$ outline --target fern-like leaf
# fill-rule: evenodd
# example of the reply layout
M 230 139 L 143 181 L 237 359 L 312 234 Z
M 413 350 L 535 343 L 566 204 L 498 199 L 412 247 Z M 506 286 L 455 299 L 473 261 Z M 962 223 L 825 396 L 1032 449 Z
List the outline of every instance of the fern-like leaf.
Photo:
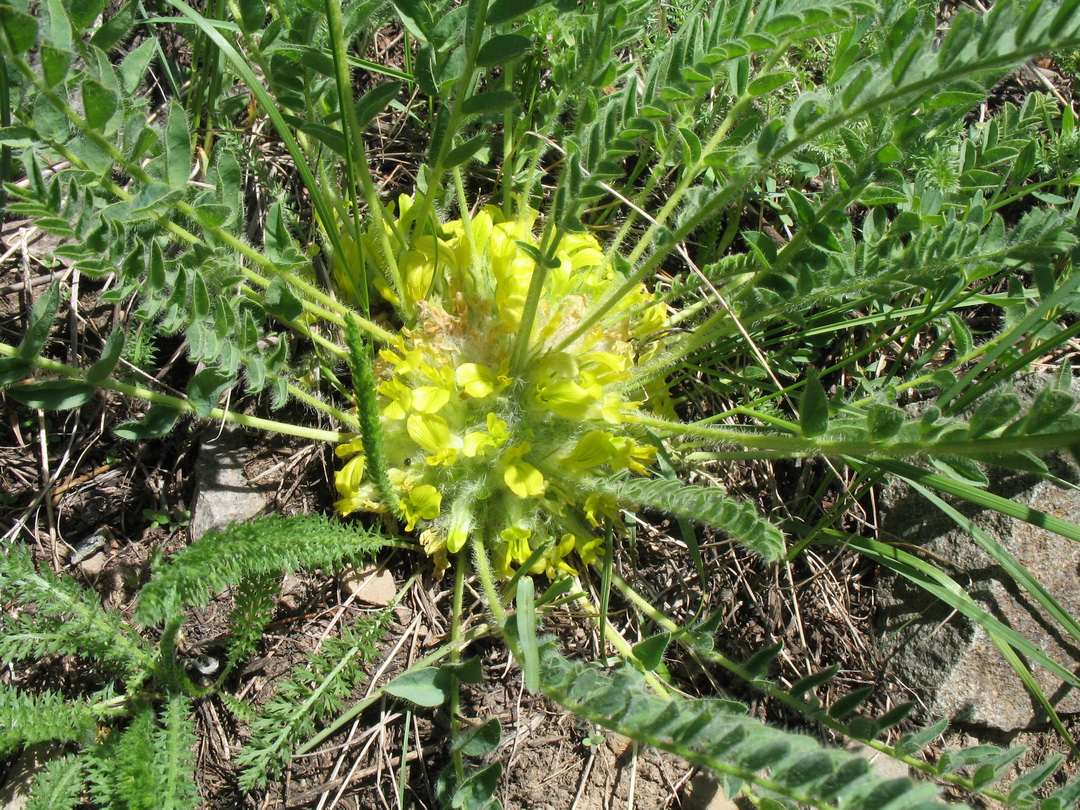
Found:
M 38 773 L 24 810 L 66 810 L 77 807 L 83 787 L 84 765 L 80 757 L 72 754 L 49 761 Z
M 760 514 L 750 502 L 733 498 L 718 488 L 683 484 L 679 480 L 664 479 L 626 478 L 607 482 L 574 480 L 573 485 L 582 487 L 589 491 L 611 496 L 621 503 L 636 505 L 667 512 L 679 518 L 695 520 L 721 530 L 770 561 L 780 559 L 785 552 L 784 538 L 780 530 Z
M 119 614 L 103 610 L 98 596 L 69 578 L 59 576 L 46 567 L 37 571 L 27 547 L 20 544 L 12 546 L 0 554 L 0 599 L 33 607 L 33 612 L 24 612 L 8 622 L 0 636 L 0 660 L 20 660 L 50 654 L 89 656 L 105 664 L 127 677 L 146 672 L 152 666 L 152 653 L 148 644 L 134 633 Z
M 244 580 L 237 589 L 235 597 L 235 606 L 229 618 L 230 638 L 227 661 L 230 670 L 253 651 L 262 637 L 264 628 L 271 618 L 279 589 L 277 571 Z
M 135 715 L 128 726 L 122 731 L 113 730 L 103 743 L 89 750 L 90 794 L 98 806 L 131 810 L 154 810 L 157 806 L 158 794 L 161 786 L 155 776 L 154 755 L 155 716 L 152 707 L 143 707 Z
M 192 726 L 191 709 L 187 699 L 179 695 L 170 695 L 161 717 L 161 727 L 155 734 L 154 763 L 161 789 L 157 806 L 163 810 L 181 810 L 197 807 L 198 796 L 194 778 L 196 737 Z
M 20 691 L 8 686 L 0 686 L 0 747 L 0 752 L 10 752 L 19 748 L 47 741 L 64 741 L 85 742 L 93 738 L 103 702 L 86 699 L 68 700 L 58 693 L 50 691 L 33 694 Z
M 231 526 L 223 531 L 209 533 L 196 543 L 174 556 L 141 591 L 136 619 L 145 624 L 156 624 L 168 617 L 178 615 L 182 606 L 206 604 L 211 595 L 250 578 L 266 574 L 290 573 L 302 568 L 335 568 L 347 562 L 358 562 L 368 558 L 384 544 L 380 537 L 359 527 L 317 515 L 288 517 L 274 516 Z
M 369 619 L 355 627 L 343 626 L 340 638 L 326 638 L 321 649 L 310 656 L 306 667 L 297 667 L 264 708 L 261 716 L 252 723 L 252 735 L 236 760 L 242 770 L 239 781 L 242 788 L 248 790 L 264 786 L 269 778 L 287 765 L 295 744 L 315 731 L 317 722 L 339 710 L 354 688 L 365 676 L 363 664 L 373 650 L 375 641 L 380 637 L 391 613 L 385 610 L 373 620 Z

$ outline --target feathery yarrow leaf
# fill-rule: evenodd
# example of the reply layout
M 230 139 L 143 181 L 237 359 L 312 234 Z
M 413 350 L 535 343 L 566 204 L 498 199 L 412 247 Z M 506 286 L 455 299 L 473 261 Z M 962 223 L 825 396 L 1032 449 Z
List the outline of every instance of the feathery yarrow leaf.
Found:
M 85 698 L 67 699 L 59 693 L 46 690 L 33 695 L 5 685 L 0 685 L 0 716 L 3 720 L 0 724 L 0 752 L 9 752 L 41 742 L 54 740 L 79 742 L 84 743 L 93 739 L 98 719 L 101 715 L 101 701 Z M 103 692 L 96 696 L 101 699 Z
M 0 637 L 0 658 L 7 660 L 28 658 L 48 654 L 88 656 L 113 667 L 127 677 L 148 669 L 152 656 L 149 644 L 133 633 L 120 614 L 102 609 L 99 596 L 68 577 L 59 576 L 46 566 L 37 571 L 28 547 L 16 543 L 0 553 L 0 597 L 27 607 L 11 620 Z
M 352 627 L 344 624 L 339 638 L 325 638 L 321 649 L 309 654 L 307 666 L 294 668 L 290 676 L 279 685 L 277 693 L 268 701 L 259 717 L 252 722 L 251 735 L 235 762 L 242 770 L 239 780 L 242 789 L 249 790 L 265 785 L 268 779 L 287 765 L 297 742 L 315 731 L 317 723 L 340 709 L 353 690 L 366 676 L 364 664 L 373 651 L 375 643 L 381 636 L 391 613 L 387 610 Z
M 83 787 L 84 771 L 84 764 L 80 756 L 69 754 L 47 761 L 37 773 L 29 796 L 23 810 L 67 810 L 75 808 L 80 802 Z
M 181 607 L 206 604 L 212 594 L 261 574 L 290 573 L 302 568 L 334 568 L 346 562 L 367 559 L 383 545 L 382 538 L 358 526 L 345 524 L 319 515 L 273 516 L 233 525 L 220 532 L 211 532 L 173 557 L 140 592 L 136 619 L 143 624 L 156 624 L 171 616 L 178 615 Z

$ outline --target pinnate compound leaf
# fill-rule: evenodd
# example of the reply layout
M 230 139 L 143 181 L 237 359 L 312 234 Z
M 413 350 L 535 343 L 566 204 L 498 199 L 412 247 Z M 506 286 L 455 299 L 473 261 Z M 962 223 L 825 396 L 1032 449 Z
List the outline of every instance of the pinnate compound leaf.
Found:
M 845 807 L 922 807 L 947 807 L 936 800 L 937 789 L 932 785 L 920 784 L 908 779 L 886 780 L 873 774 L 867 761 L 847 752 L 825 748 L 814 739 L 771 727 L 745 714 L 745 708 L 728 701 L 687 699 L 675 695 L 659 696 L 647 689 L 640 674 L 626 668 L 610 675 L 591 665 L 569 661 L 559 653 L 553 641 L 541 643 L 542 690 L 556 703 L 589 721 L 633 739 L 676 754 L 728 776 L 762 785 L 761 771 L 768 770 L 768 793 L 802 803 L 829 804 L 843 793 Z
M 783 534 L 777 527 L 757 512 L 751 503 L 730 497 L 719 488 L 682 484 L 679 480 L 661 479 L 630 478 L 608 482 L 574 480 L 572 484 L 613 496 L 620 502 L 668 512 L 678 517 L 699 521 L 725 532 L 769 561 L 775 561 L 783 556 L 785 549 Z

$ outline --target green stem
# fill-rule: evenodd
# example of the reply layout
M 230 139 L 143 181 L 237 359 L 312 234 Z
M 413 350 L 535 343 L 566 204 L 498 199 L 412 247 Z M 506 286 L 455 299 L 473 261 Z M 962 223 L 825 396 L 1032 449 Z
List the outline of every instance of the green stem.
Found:
M 505 622 L 506 616 L 498 591 L 495 587 L 489 560 L 483 537 L 474 532 L 469 540 L 472 549 L 474 566 L 489 604 L 492 615 L 499 627 Z M 515 650 L 515 657 L 519 657 Z
M 348 414 L 301 389 L 290 382 L 288 389 L 290 395 L 306 404 L 331 416 L 350 427 L 359 430 L 360 422 L 356 415 Z
M 456 644 L 461 636 L 461 619 L 463 611 L 463 604 L 466 561 L 466 552 L 464 548 L 457 553 L 450 634 L 450 645 Z M 460 680 L 454 675 L 451 686 L 450 705 L 451 740 L 459 739 L 461 732 Z M 459 785 L 465 780 L 465 769 L 463 755 L 459 748 L 454 748 L 452 757 L 457 783 Z M 452 645 L 450 652 L 450 663 L 460 663 L 460 649 Z
M 510 374 L 516 377 L 521 375 L 528 356 L 528 351 L 536 314 L 549 267 L 555 261 L 555 255 L 562 238 L 562 230 L 549 222 L 544 235 L 544 241 L 540 249 L 542 260 L 534 262 L 530 284 L 515 338 L 510 360 Z
M 1071 430 L 1052 433 L 1021 436 L 1004 436 L 955 441 L 909 441 L 885 442 L 850 440 L 822 440 L 702 427 L 636 414 L 635 422 L 655 429 L 669 436 L 690 436 L 722 444 L 738 445 L 743 447 L 787 452 L 792 457 L 829 456 L 887 457 L 892 458 L 915 456 L 956 455 L 978 458 L 1003 453 L 1028 451 L 1032 452 L 1057 450 L 1080 443 L 1080 430 Z
M 475 4 L 475 16 L 466 20 L 466 58 L 464 68 L 453 91 L 449 117 L 435 159 L 431 163 L 427 187 L 418 204 L 411 209 L 408 216 L 402 219 L 402 226 L 408 232 L 412 232 L 409 223 L 419 227 L 431 216 L 436 194 L 441 185 L 442 178 L 446 171 L 445 162 L 451 148 L 454 136 L 465 117 L 462 112 L 462 106 L 475 84 L 476 60 L 485 28 L 488 0 L 479 0 Z
M 352 434 L 306 427 L 238 413 L 215 407 L 207 414 L 206 419 L 224 421 L 255 429 L 313 440 L 340 443 L 351 438 Z M 111 379 L 106 379 L 93 384 L 98 388 L 115 392 L 151 403 L 172 408 L 184 414 L 195 414 L 195 408 L 187 400 L 153 391 L 145 388 Z M 61 375 L 73 380 L 83 380 L 83 374 L 80 370 L 62 363 L 44 358 L 24 358 L 39 370 Z M 0 357 L 19 357 L 19 349 L 5 343 L 0 343 Z
M 346 140 L 346 169 L 349 179 L 349 193 L 352 203 L 356 242 L 360 259 L 361 283 L 358 288 L 364 315 L 368 315 L 368 286 L 363 260 L 358 207 L 354 187 L 358 179 L 366 203 L 373 220 L 373 230 L 380 244 L 392 281 L 396 286 L 405 309 L 405 317 L 411 317 L 414 303 L 400 294 L 404 289 L 404 280 L 400 275 L 396 253 L 392 246 L 384 223 L 385 213 L 368 166 L 361 127 L 357 118 L 352 92 L 353 84 L 349 73 L 348 56 L 344 38 L 340 0 L 326 0 L 327 19 L 335 68 L 339 105 L 345 118 Z

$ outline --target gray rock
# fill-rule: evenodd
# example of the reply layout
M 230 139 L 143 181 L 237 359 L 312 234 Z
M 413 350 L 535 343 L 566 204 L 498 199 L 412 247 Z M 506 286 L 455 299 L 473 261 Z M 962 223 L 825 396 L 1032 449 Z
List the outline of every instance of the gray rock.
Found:
M 983 629 L 950 609 L 904 578 L 887 576 L 879 588 L 879 625 L 891 675 L 915 692 L 933 716 L 948 716 L 960 723 L 1005 732 L 1044 725 L 1049 719 Z M 983 609 L 1036 644 L 1053 659 L 1074 673 L 1080 668 L 1080 648 L 963 530 L 907 485 L 893 483 L 883 495 L 882 540 L 915 546 L 912 550 L 952 576 Z M 1080 616 L 1080 544 L 1022 521 L 955 501 L 956 507 L 1012 554 L 1073 616 Z M 990 491 L 1020 504 L 1080 524 L 1080 493 L 1030 475 L 1001 472 L 991 475 Z M 1039 665 L 1029 662 L 1034 677 L 1059 713 L 1080 712 L 1080 695 Z M 1062 462 L 1052 470 L 1060 477 L 1069 478 L 1074 473 Z
M 203 443 L 195 468 L 196 492 L 190 529 L 192 540 L 198 540 L 209 531 L 220 531 L 232 523 L 246 521 L 258 515 L 268 504 L 267 494 L 251 484 L 244 473 L 244 464 L 247 457 L 243 431 L 237 426 L 227 423 L 218 435 Z

